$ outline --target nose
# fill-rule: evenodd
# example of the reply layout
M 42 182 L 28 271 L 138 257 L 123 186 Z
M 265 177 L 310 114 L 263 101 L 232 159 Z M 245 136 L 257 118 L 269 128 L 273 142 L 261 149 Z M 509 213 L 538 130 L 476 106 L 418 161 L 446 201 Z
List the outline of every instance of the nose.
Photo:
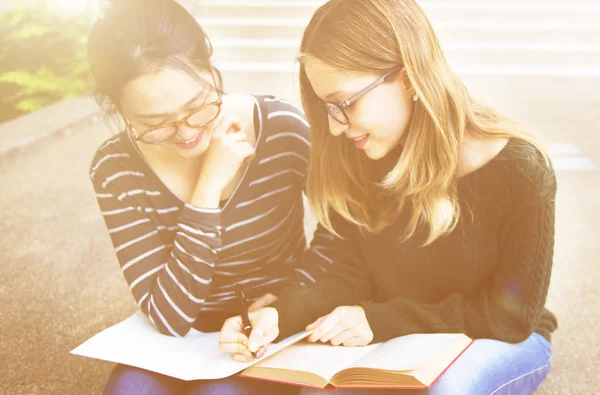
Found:
M 349 125 L 343 125 L 329 117 L 329 130 L 332 135 L 337 137 L 338 136 L 342 134 L 347 129 Z
M 197 128 L 191 127 L 184 123 L 178 125 L 177 135 L 183 140 L 187 141 L 192 139 L 193 138 L 199 133 L 199 129 Z

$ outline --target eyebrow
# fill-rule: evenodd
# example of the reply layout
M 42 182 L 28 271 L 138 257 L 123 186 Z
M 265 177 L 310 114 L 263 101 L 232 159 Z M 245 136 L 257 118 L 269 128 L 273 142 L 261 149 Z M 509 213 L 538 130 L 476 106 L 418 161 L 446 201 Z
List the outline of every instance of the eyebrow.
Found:
M 352 96 L 353 92 L 347 91 L 338 91 L 327 94 L 324 98 L 325 101 L 328 101 L 334 98 L 338 98 L 341 96 L 345 96 L 349 97 Z
M 133 114 L 137 117 L 146 119 L 150 118 L 154 118 L 163 117 L 168 115 L 172 115 L 172 113 L 161 113 L 157 114 Z M 188 106 L 200 98 L 205 93 L 210 92 L 207 90 L 201 90 L 191 99 L 181 106 L 182 108 Z

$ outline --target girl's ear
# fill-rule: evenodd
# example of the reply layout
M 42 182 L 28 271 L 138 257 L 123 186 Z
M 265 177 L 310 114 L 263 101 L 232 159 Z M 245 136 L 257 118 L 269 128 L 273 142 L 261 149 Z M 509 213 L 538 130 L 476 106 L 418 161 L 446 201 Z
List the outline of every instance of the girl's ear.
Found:
M 404 85 L 405 89 L 408 91 L 412 91 L 412 85 L 409 79 L 407 71 L 405 66 L 403 66 L 400 73 L 399 73 L 401 80 Z

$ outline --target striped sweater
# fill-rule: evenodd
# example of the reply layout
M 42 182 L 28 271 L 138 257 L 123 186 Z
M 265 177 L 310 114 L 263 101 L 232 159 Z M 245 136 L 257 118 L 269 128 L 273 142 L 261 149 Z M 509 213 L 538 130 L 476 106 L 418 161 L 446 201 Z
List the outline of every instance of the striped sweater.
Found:
M 140 309 L 161 333 L 174 336 L 184 336 L 192 326 L 202 330 L 218 330 L 225 317 L 239 314 L 239 306 L 235 298 L 234 285 L 242 284 L 250 301 L 270 292 L 276 294 L 288 283 L 312 283 L 330 262 L 323 251 L 307 249 L 303 223 L 304 213 L 302 194 L 310 147 L 308 126 L 301 111 L 289 103 L 270 96 L 255 96 L 255 129 L 257 133 L 256 154 L 230 198 L 217 209 L 202 209 L 182 201 L 172 193 L 150 168 L 125 132 L 106 141 L 97 151 L 89 170 L 99 205 L 124 276 Z M 303 255 L 313 255 L 308 259 L 303 259 Z

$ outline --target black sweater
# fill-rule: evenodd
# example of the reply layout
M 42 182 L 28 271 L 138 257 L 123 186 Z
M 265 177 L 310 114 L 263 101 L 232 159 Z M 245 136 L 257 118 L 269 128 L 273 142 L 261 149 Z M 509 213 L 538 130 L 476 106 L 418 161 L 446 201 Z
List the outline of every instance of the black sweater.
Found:
M 490 338 L 512 343 L 521 342 L 536 332 L 548 339 L 557 326 L 556 317 L 544 307 L 548 289 L 553 258 L 556 180 L 552 167 L 546 165 L 542 156 L 532 145 L 512 138 L 500 153 L 483 167 L 459 179 L 458 194 L 462 212 L 458 225 L 450 234 L 439 238 L 427 247 L 421 247 L 422 231 L 406 242 L 399 242 L 406 216 L 402 215 L 391 225 L 378 234 L 359 233 L 357 227 L 333 215 L 334 228 L 344 239 L 335 237 L 319 226 L 311 246 L 313 250 L 327 249 L 331 265 L 327 273 L 314 285 L 286 289 L 274 305 L 280 316 L 280 338 L 301 330 L 315 319 L 342 305 L 361 305 L 364 309 L 376 343 L 411 333 L 462 332 L 473 338 Z

